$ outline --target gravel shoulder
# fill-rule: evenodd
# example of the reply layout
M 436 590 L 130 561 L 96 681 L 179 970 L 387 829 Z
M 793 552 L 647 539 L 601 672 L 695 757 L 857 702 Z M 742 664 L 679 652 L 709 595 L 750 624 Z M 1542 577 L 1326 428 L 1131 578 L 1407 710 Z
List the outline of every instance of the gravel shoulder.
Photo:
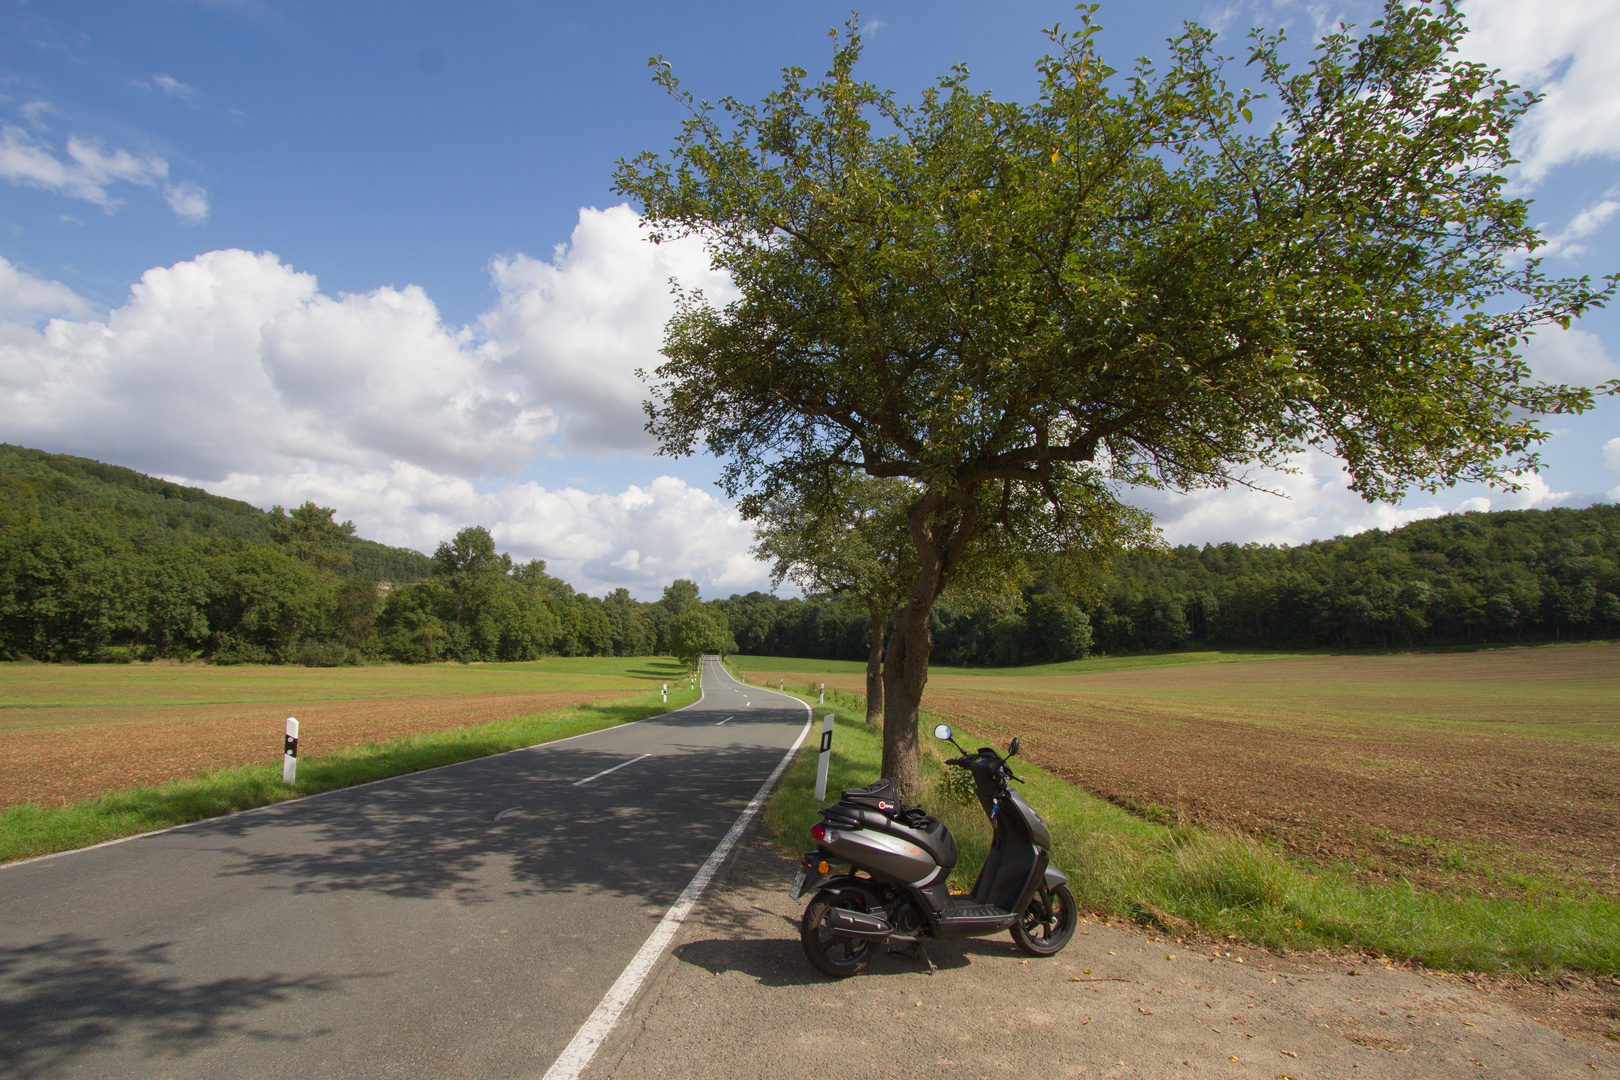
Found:
M 1259 950 L 1163 938 L 1128 925 L 1087 921 L 1065 952 L 1049 960 L 1026 960 L 1005 937 L 929 946 L 939 972 L 931 977 L 917 960 L 881 955 L 863 976 L 836 983 L 815 973 L 799 951 L 797 921 L 803 906 L 786 895 L 795 863 L 756 835 L 740 850 L 729 872 L 685 929 L 661 973 L 585 1074 L 589 1080 L 769 1075 L 780 1080 L 866 1074 L 876 1066 L 888 1077 L 973 1078 L 1009 1076 L 1161 1077 L 1179 1075 L 1304 1080 L 1316 1077 L 1620 1077 L 1620 1053 L 1556 1031 L 1514 1007 L 1512 999 L 1442 976 L 1355 958 L 1287 957 Z

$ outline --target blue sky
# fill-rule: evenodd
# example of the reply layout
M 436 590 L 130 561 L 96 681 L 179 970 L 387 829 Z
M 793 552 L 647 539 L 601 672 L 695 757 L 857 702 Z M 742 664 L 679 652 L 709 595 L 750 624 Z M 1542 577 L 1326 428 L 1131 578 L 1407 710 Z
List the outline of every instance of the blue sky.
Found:
M 764 570 L 747 556 L 748 532 L 714 487 L 715 462 L 656 458 L 639 429 L 634 366 L 654 364 L 670 274 L 725 292 L 695 249 L 648 252 L 610 183 L 617 158 L 670 145 L 680 114 L 650 82 L 647 57 L 662 53 L 700 97 L 762 97 L 787 63 L 822 71 L 830 54 L 826 31 L 849 17 L 843 4 L 290 3 L 279 0 L 202 0 L 124 4 L 0 2 L 0 439 L 114 461 L 266 505 L 312 497 L 354 519 L 364 535 L 426 549 L 464 523 L 484 523 L 517 555 L 542 557 L 579 587 L 651 594 L 676 574 L 696 577 L 709 595 L 765 585 Z M 1599 274 L 1615 270 L 1620 65 L 1604 49 L 1620 32 L 1614 3 L 1468 3 L 1477 55 L 1550 96 L 1525 126 L 1518 183 L 1554 240 L 1552 270 Z M 1172 541 L 1299 541 L 1456 509 L 1585 504 L 1620 485 L 1620 405 L 1567 422 L 1544 450 L 1550 466 L 1521 496 L 1469 490 L 1414 497 L 1401 507 L 1369 507 L 1345 493 L 1331 459 L 1309 457 L 1295 476 L 1260 478 L 1292 494 L 1144 495 Z M 1077 21 L 1066 3 L 881 4 L 864 11 L 867 77 L 908 96 L 960 61 L 1001 97 L 1028 98 L 1046 25 Z M 1233 32 L 1232 51 L 1249 24 L 1284 25 L 1303 43 L 1336 18 L 1368 22 L 1371 6 L 1257 2 L 1217 6 L 1195 3 L 1105 4 L 1103 54 L 1123 68 L 1192 18 Z M 1620 375 L 1620 324 L 1607 312 L 1531 346 L 1538 371 L 1593 380 Z

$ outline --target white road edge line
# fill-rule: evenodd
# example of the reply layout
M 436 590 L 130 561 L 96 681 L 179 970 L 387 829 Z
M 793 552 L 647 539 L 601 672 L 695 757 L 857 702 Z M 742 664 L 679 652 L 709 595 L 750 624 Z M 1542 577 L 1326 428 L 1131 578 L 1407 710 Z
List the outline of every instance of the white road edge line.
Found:
M 544 1075 L 542 1080 L 576 1080 L 583 1072 L 633 999 L 652 968 L 669 944 L 729 852 L 763 804 L 808 735 L 813 725 L 813 711 L 805 704 L 810 717 L 791 747 L 733 825 L 607 992 L 602 1000 Z
M 715 726 L 719 726 L 724 724 L 735 718 L 734 716 L 729 716 L 721 721 L 717 722 Z
M 594 780 L 651 756 L 650 752 L 598 772 L 581 780 L 575 782 L 572 786 L 582 786 Z

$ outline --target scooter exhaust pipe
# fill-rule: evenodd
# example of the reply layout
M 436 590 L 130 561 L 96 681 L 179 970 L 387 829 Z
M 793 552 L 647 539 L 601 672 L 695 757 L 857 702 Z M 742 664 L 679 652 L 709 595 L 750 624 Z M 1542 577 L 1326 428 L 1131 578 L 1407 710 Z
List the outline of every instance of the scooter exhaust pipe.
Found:
M 825 925 L 829 933 L 838 938 L 882 942 L 888 941 L 893 932 L 892 925 L 877 915 L 845 909 L 833 909 L 828 915 Z

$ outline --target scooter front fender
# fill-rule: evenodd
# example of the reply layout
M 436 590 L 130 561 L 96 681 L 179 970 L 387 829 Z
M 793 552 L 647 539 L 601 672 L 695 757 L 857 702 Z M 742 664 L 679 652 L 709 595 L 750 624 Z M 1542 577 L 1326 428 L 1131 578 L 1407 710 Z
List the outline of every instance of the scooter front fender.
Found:
M 1052 866 L 1048 865 L 1045 870 L 1044 875 L 1044 884 L 1049 890 L 1055 888 L 1060 885 L 1068 885 L 1068 879 L 1066 875 Z

